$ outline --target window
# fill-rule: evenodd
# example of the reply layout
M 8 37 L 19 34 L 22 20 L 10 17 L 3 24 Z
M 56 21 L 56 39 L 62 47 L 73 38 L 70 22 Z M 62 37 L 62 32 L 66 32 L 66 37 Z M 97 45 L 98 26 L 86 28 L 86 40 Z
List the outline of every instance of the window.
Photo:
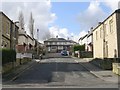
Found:
M 63 42 L 61 42 L 60 45 L 63 45 Z
M 55 42 L 51 43 L 54 45 L 55 45 Z
M 9 26 L 9 22 L 6 21 L 6 34 L 9 34 L 10 29 Z
M 107 24 L 104 24 L 104 33 L 106 37 L 108 34 Z
M 57 42 L 57 45 L 59 45 L 59 42 Z
M 97 39 L 97 30 L 96 32 L 96 41 Z
M 55 45 L 57 45 L 57 42 L 55 42 Z
M 71 42 L 67 42 L 67 45 L 71 44 L 69 43 Z
M 48 42 L 48 45 L 50 45 L 50 42 Z
M 102 38 L 102 26 L 100 29 L 100 38 Z
M 51 49 L 56 49 L 56 46 L 52 46 Z
M 113 22 L 112 18 L 109 22 L 110 30 L 111 34 L 113 31 Z

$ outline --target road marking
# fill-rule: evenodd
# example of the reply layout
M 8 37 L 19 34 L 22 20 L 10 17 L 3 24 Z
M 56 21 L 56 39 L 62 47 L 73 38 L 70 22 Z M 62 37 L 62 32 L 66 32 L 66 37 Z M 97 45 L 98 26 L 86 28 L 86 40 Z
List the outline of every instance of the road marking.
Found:
M 75 62 L 79 63 L 76 59 Z

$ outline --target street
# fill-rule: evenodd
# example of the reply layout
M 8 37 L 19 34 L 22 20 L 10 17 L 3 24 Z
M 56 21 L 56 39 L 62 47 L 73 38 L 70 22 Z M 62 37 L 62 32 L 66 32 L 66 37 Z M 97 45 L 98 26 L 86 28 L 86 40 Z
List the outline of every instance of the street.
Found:
M 77 60 L 77 58 L 52 58 L 48 59 L 44 59 L 39 62 L 36 62 L 33 66 L 28 69 L 13 81 L 10 81 L 6 83 L 3 83 L 3 87 L 35 87 L 80 87 L 85 88 L 83 87 L 94 88 L 92 87 L 99 88 L 116 88 L 118 87 L 117 82 L 112 82 L 104 81 L 101 79 L 97 77 L 91 73 L 85 68 L 83 67 L 86 62 L 82 62 L 80 63 L 76 62 Z

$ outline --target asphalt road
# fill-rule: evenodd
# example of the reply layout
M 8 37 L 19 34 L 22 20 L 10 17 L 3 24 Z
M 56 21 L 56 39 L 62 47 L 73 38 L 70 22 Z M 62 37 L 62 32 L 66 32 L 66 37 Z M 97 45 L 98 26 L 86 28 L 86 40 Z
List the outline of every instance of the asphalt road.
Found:
M 98 78 L 92 74 L 81 65 L 82 63 L 81 64 L 77 63 L 75 58 L 52 58 L 48 59 L 44 59 L 40 62 L 38 63 L 37 61 L 32 67 L 28 69 L 17 78 L 16 80 L 9 82 L 5 85 L 2 86 L 11 87 L 82 87 L 80 88 L 87 87 L 92 87 L 103 88 L 103 87 L 107 88 L 113 87 L 111 88 L 115 88 L 118 86 L 115 83 L 107 82 L 104 81 L 99 78 Z

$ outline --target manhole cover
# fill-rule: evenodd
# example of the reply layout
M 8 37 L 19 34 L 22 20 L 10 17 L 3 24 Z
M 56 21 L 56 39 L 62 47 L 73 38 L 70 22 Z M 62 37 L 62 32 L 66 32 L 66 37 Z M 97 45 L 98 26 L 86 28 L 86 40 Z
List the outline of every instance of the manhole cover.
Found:
M 72 71 L 80 71 L 76 69 L 75 69 Z
M 101 75 L 104 77 L 112 77 L 112 75 Z

